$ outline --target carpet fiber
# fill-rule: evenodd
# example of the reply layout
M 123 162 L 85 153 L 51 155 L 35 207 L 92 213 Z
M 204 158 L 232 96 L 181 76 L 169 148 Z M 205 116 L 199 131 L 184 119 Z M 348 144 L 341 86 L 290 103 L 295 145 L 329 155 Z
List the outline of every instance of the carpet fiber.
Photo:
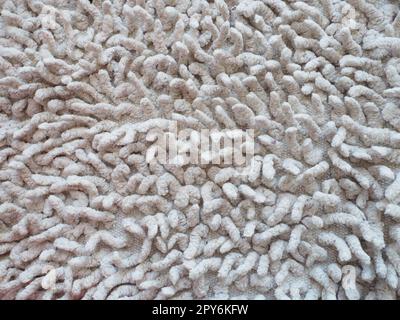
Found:
M 400 4 L 395 0 L 304 0 L 214 0 L 106 0 L 0 0 L 0 299 L 398 299 L 400 292 Z M 180 159 L 198 147 L 199 132 L 214 128 L 211 139 L 229 130 L 231 135 L 253 138 L 239 145 L 247 161 L 243 164 L 216 161 L 231 149 L 223 147 L 215 157 L 201 151 L 206 160 L 185 162 L 159 161 L 160 143 L 173 122 L 179 130 L 186 129 L 193 139 L 175 141 Z M 252 153 L 246 153 L 246 145 L 255 147 Z

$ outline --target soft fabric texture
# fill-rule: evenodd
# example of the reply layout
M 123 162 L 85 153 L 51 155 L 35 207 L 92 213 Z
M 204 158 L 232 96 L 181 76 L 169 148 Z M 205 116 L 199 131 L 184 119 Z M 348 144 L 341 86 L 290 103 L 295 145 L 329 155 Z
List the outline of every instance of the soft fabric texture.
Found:
M 385 0 L 258 0 L 181 0 L 0 0 L 0 299 L 395 299 L 399 298 L 400 249 L 400 2 Z M 172 122 L 196 135 L 203 129 L 254 131 L 254 155 L 243 165 L 189 163 L 183 164 L 164 163 L 147 156 L 157 142 L 156 135 L 165 133 Z M 193 150 L 195 142 L 177 141 L 179 151 Z

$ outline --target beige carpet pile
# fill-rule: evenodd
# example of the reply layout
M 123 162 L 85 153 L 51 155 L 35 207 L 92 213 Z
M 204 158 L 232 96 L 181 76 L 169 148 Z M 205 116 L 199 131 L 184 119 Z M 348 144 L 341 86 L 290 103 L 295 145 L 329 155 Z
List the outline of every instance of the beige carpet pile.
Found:
M 400 292 L 400 2 L 393 0 L 214 0 L 105 0 L 0 0 L 0 299 L 398 299 Z M 254 133 L 254 151 L 244 165 L 195 161 L 173 163 L 160 161 L 154 148 L 173 122 L 195 138 L 176 142 L 181 155 L 197 148 L 196 139 L 204 129 L 214 129 L 214 137 L 225 130 L 239 134 Z

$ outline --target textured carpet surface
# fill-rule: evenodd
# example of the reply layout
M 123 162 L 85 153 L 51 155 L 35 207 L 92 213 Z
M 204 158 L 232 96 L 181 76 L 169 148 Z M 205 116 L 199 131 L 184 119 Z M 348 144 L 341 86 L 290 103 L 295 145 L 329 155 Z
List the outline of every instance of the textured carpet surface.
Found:
M 341 0 L 245 0 L 185 1 L 171 0 L 69 0 L 0 0 L 0 298 L 7 299 L 395 299 L 399 298 L 400 252 L 400 7 L 399 1 Z M 154 150 L 172 122 L 185 129 L 195 138 L 175 143 L 181 156 L 196 148 L 196 138 L 203 129 L 232 130 L 239 134 L 254 131 L 254 151 L 244 165 L 193 161 L 186 163 L 162 163 Z M 217 158 L 230 150 L 223 148 Z

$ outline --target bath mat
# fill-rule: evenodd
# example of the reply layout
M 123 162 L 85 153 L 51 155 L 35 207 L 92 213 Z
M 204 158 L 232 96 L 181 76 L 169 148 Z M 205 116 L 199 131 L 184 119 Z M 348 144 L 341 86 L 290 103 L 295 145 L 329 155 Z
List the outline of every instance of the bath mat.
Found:
M 398 299 L 400 290 L 400 3 L 394 0 L 240 0 L 106 0 L 0 0 L 0 299 L 269 299 Z

